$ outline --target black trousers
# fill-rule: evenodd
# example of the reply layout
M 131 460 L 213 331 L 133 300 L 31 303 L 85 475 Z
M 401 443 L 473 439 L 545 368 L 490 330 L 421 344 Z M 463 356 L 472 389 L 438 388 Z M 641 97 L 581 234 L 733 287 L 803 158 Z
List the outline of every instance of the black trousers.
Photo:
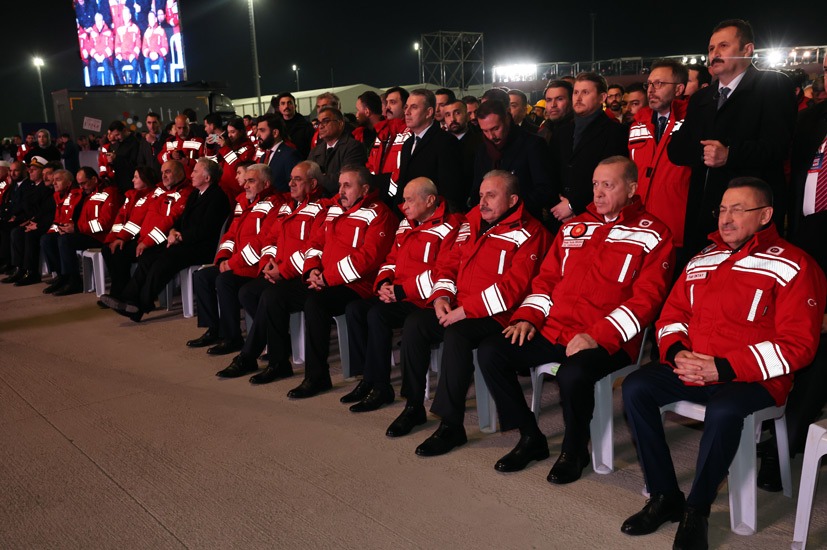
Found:
M 11 263 L 11 231 L 16 228 L 20 225 L 16 222 L 0 221 L 0 264 Z
M 790 454 L 793 456 L 804 451 L 806 444 L 806 440 L 810 424 L 819 418 L 827 401 L 827 358 L 827 338 L 823 334 L 820 339 L 816 355 L 812 363 L 806 367 L 795 372 L 794 385 L 788 397 L 785 413 L 788 433 Z
M 122 298 L 123 291 L 131 277 L 131 270 L 132 266 L 137 260 L 135 254 L 138 243 L 138 239 L 133 239 L 125 242 L 121 248 L 112 253 L 107 245 L 102 246 L 102 255 L 108 270 L 111 282 L 110 287 L 109 294 L 118 298 Z
M 407 316 L 422 309 L 408 301 L 385 303 L 375 297 L 366 299 L 356 300 L 348 304 L 345 311 L 347 317 L 350 365 L 354 372 L 358 371 L 364 373 L 363 379 L 377 388 L 391 389 L 390 378 L 393 329 L 402 327 Z
M 329 366 L 327 361 L 329 353 L 331 317 L 343 314 L 347 304 L 360 298 L 356 292 L 345 286 L 326 287 L 320 291 L 308 289 L 305 282 L 299 279 L 293 279 L 272 284 L 263 279 L 257 279 L 242 287 L 239 293 L 241 304 L 254 318 L 252 330 L 248 330 L 248 335 L 241 353 L 248 357 L 257 357 L 267 345 L 271 364 L 277 365 L 287 361 L 290 353 L 289 317 L 291 313 L 303 311 L 305 315 L 305 378 L 315 381 L 329 378 Z
M 137 305 L 141 311 L 146 312 L 152 311 L 155 306 L 155 299 L 176 274 L 188 266 L 206 263 L 211 261 L 210 252 L 201 249 L 205 247 L 193 248 L 189 247 L 185 244 L 179 244 L 168 248 L 164 245 L 147 248 L 138 259 L 136 270 L 123 290 L 122 299 Z
M 755 411 L 774 405 L 774 399 L 761 384 L 732 382 L 706 386 L 687 386 L 679 379 L 670 366 L 661 364 L 650 364 L 628 375 L 622 385 L 623 399 L 633 438 L 636 443 L 639 459 L 650 494 L 680 491 L 666 439 L 659 407 L 682 399 L 703 404 L 706 408 L 704 427 L 700 443 L 693 484 L 687 499 L 687 504 L 707 514 L 719 486 L 726 476 L 739 444 L 744 418 Z
M 479 365 L 497 407 L 502 431 L 518 428 L 525 433 L 539 432 L 534 415 L 526 402 L 523 390 L 517 378 L 517 371 L 551 362 L 559 362 L 560 366 L 556 376 L 559 387 L 565 427 L 562 451 L 582 455 L 586 453 L 594 407 L 594 384 L 608 374 L 626 366 L 631 362 L 627 353 L 622 350 L 614 354 L 601 347 L 584 350 L 567 358 L 565 345 L 552 343 L 538 333 L 534 338 L 520 346 L 514 345 L 501 334 L 494 334 L 481 343 L 478 352 Z
M 431 411 L 439 416 L 446 424 L 462 425 L 464 417 L 466 396 L 472 380 L 474 370 L 473 351 L 485 338 L 502 330 L 502 326 L 492 318 L 464 319 L 445 328 L 439 324 L 434 309 L 416 311 L 408 316 L 404 322 L 401 354 L 407 394 L 407 405 L 421 407 L 425 396 L 425 378 L 430 363 L 431 347 L 443 341 L 443 349 L 438 386 Z
M 231 340 L 241 340 L 240 316 L 241 304 L 238 297 L 240 288 L 245 284 L 252 280 L 252 278 L 237 275 L 229 270 L 221 274 L 218 266 L 213 265 L 196 271 L 193 276 L 194 293 L 197 305 L 198 326 L 207 328 L 221 338 Z
M 45 256 L 48 268 L 59 275 L 79 284 L 80 284 L 80 266 L 76 251 L 103 246 L 101 242 L 90 236 L 78 232 L 65 234 L 49 233 L 42 236 L 40 244 Z
M 13 228 L 10 234 L 11 248 L 11 264 L 34 274 L 39 274 L 40 242 L 41 237 L 45 234 L 48 228 L 39 228 L 32 231 L 26 231 L 21 227 Z

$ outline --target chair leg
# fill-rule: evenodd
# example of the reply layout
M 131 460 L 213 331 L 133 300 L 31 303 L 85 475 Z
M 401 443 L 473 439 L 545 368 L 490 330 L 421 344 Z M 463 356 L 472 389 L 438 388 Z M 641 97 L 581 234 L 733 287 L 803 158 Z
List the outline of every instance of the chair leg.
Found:
M 781 474 L 783 493 L 785 497 L 792 498 L 792 482 L 790 460 L 789 447 L 786 420 L 785 414 L 780 417 L 775 419 L 775 429 L 780 471 Z
M 193 287 L 193 274 L 197 269 L 193 267 L 187 267 L 179 273 L 181 288 L 182 306 L 184 318 L 193 318 L 195 310 L 195 305 Z
M 474 377 L 476 400 L 480 431 L 487 433 L 493 433 L 497 431 L 497 415 L 496 406 L 490 394 L 481 371 L 478 365 L 477 356 L 477 350 L 473 350 L 474 372 Z
M 818 479 L 821 458 L 827 451 L 827 430 L 816 424 L 811 424 L 808 433 L 803 462 L 801 481 L 799 489 L 792 548 L 802 550 L 806 548 L 806 544 L 812 512 L 812 506 Z
M 351 366 L 349 362 L 349 345 L 347 325 L 345 315 L 341 315 L 333 318 L 336 324 L 339 343 L 340 359 L 342 366 L 342 373 L 345 380 L 351 378 Z
M 290 315 L 290 329 L 292 353 L 292 361 L 294 366 L 304 364 L 305 359 L 304 324 L 304 316 L 303 312 L 295 312 Z M 248 327 L 252 325 L 252 319 Z
M 738 449 L 729 470 L 728 482 L 731 526 L 731 530 L 737 534 L 744 535 L 753 535 L 757 529 L 757 502 L 756 469 L 755 416 L 751 414 L 745 418 Z
M 542 391 L 545 378 L 543 374 L 539 373 L 539 368 L 534 368 L 530 369 L 532 389 L 531 409 L 535 417 L 535 421 L 539 421 Z
M 590 423 L 590 430 L 593 470 L 599 474 L 610 474 L 613 470 L 613 425 L 612 376 L 607 376 L 595 383 L 594 400 L 595 404 L 592 419 Z

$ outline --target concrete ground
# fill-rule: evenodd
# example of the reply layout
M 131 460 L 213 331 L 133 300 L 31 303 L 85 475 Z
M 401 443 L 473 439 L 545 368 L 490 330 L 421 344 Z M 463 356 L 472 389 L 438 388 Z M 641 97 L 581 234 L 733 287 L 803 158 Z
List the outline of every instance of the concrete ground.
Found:
M 353 415 L 338 400 L 355 382 L 342 380 L 335 341 L 332 347 L 333 391 L 305 401 L 288 401 L 285 393 L 300 382 L 301 375 L 258 388 L 243 379 L 221 381 L 213 375 L 230 361 L 184 347 L 184 342 L 201 334 L 194 319 L 183 319 L 179 310 L 152 313 L 140 325 L 97 307 L 93 294 L 57 298 L 41 294 L 43 284 L 20 289 L 0 286 L 0 548 L 447 548 L 670 548 L 677 524 L 668 524 L 652 535 L 636 539 L 619 532 L 622 521 L 644 505 L 642 476 L 622 413 L 619 391 L 615 391 L 615 473 L 600 476 L 588 469 L 581 481 L 565 486 L 550 485 L 545 479 L 562 442 L 562 422 L 555 383 L 546 383 L 541 427 L 548 436 L 553 458 L 511 475 L 497 474 L 492 465 L 518 441 L 517 433 L 480 434 L 471 391 L 466 425 L 470 443 L 442 457 L 423 459 L 414 455 L 414 448 L 436 428 L 436 418 L 407 437 L 393 441 L 383 431 L 402 409 L 402 401 L 372 413 Z M 788 548 L 792 540 L 796 500 L 759 491 L 759 533 L 746 537 L 730 532 L 726 485 L 712 509 L 709 542 L 717 548 Z M 688 490 L 700 431 L 682 423 L 667 423 L 680 481 Z M 827 547 L 827 490 L 817 494 L 810 539 L 811 548 Z M 793 461 L 796 496 L 802 456 Z

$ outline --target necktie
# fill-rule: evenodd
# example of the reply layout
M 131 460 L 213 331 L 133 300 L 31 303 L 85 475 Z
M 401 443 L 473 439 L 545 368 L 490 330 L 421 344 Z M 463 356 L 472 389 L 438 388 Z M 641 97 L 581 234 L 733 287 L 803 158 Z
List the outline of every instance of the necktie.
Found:
M 412 146 L 411 153 L 413 153 L 417 147 L 421 139 L 419 136 L 415 136 L 414 138 L 414 142 Z
M 722 87 L 719 91 L 718 106 L 719 110 L 726 101 L 731 90 L 727 87 Z
M 815 207 L 814 209 L 816 213 L 827 210 L 827 163 L 825 157 L 827 153 L 824 152 L 825 147 L 823 143 L 822 147 L 822 151 L 816 154 L 817 158 L 820 156 L 820 166 L 816 182 L 815 199 Z M 827 138 L 824 143 L 827 144 Z
M 334 147 L 327 147 L 324 159 L 324 169 L 325 173 L 327 168 L 333 156 Z
M 667 117 L 663 116 L 659 116 L 657 125 L 656 134 L 656 141 L 658 144 L 662 137 L 666 127 L 668 121 Z

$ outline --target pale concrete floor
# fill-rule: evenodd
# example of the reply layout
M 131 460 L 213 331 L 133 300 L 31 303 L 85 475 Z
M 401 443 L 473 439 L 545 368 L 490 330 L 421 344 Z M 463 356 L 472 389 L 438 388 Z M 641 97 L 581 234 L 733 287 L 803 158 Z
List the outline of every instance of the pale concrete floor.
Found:
M 632 538 L 618 532 L 623 519 L 643 506 L 642 478 L 622 415 L 619 392 L 615 391 L 616 472 L 598 476 L 589 469 L 582 480 L 569 486 L 553 486 L 544 481 L 552 460 L 533 465 L 519 474 L 501 475 L 491 466 L 517 442 L 516 433 L 485 435 L 478 431 L 472 405 L 466 422 L 470 443 L 444 457 L 421 459 L 413 450 L 436 427 L 435 420 L 408 437 L 391 441 L 383 432 L 403 407 L 401 401 L 374 413 L 353 415 L 338 400 L 354 383 L 342 381 L 337 360 L 333 362 L 334 391 L 306 401 L 289 401 L 284 394 L 301 380 L 299 376 L 263 387 L 252 387 L 245 379 L 222 381 L 213 375 L 230 361 L 186 348 L 183 342 L 200 334 L 194 319 L 184 319 L 179 311 L 154 313 L 139 325 L 95 306 L 94 294 L 57 298 L 41 295 L 42 285 L 20 288 L 0 287 L 0 548 L 445 548 L 669 548 L 677 526 L 671 523 L 648 537 Z M 730 533 L 726 487 L 722 489 L 711 516 L 710 541 L 719 548 L 789 548 L 796 501 L 759 491 L 759 533 L 747 538 Z M 699 432 L 670 422 L 669 431 L 681 482 L 688 487 Z M 562 427 L 555 383 L 547 383 L 541 426 L 549 438 L 553 458 L 559 451 Z M 810 541 L 811 548 L 827 547 L 827 490 L 817 496 Z

